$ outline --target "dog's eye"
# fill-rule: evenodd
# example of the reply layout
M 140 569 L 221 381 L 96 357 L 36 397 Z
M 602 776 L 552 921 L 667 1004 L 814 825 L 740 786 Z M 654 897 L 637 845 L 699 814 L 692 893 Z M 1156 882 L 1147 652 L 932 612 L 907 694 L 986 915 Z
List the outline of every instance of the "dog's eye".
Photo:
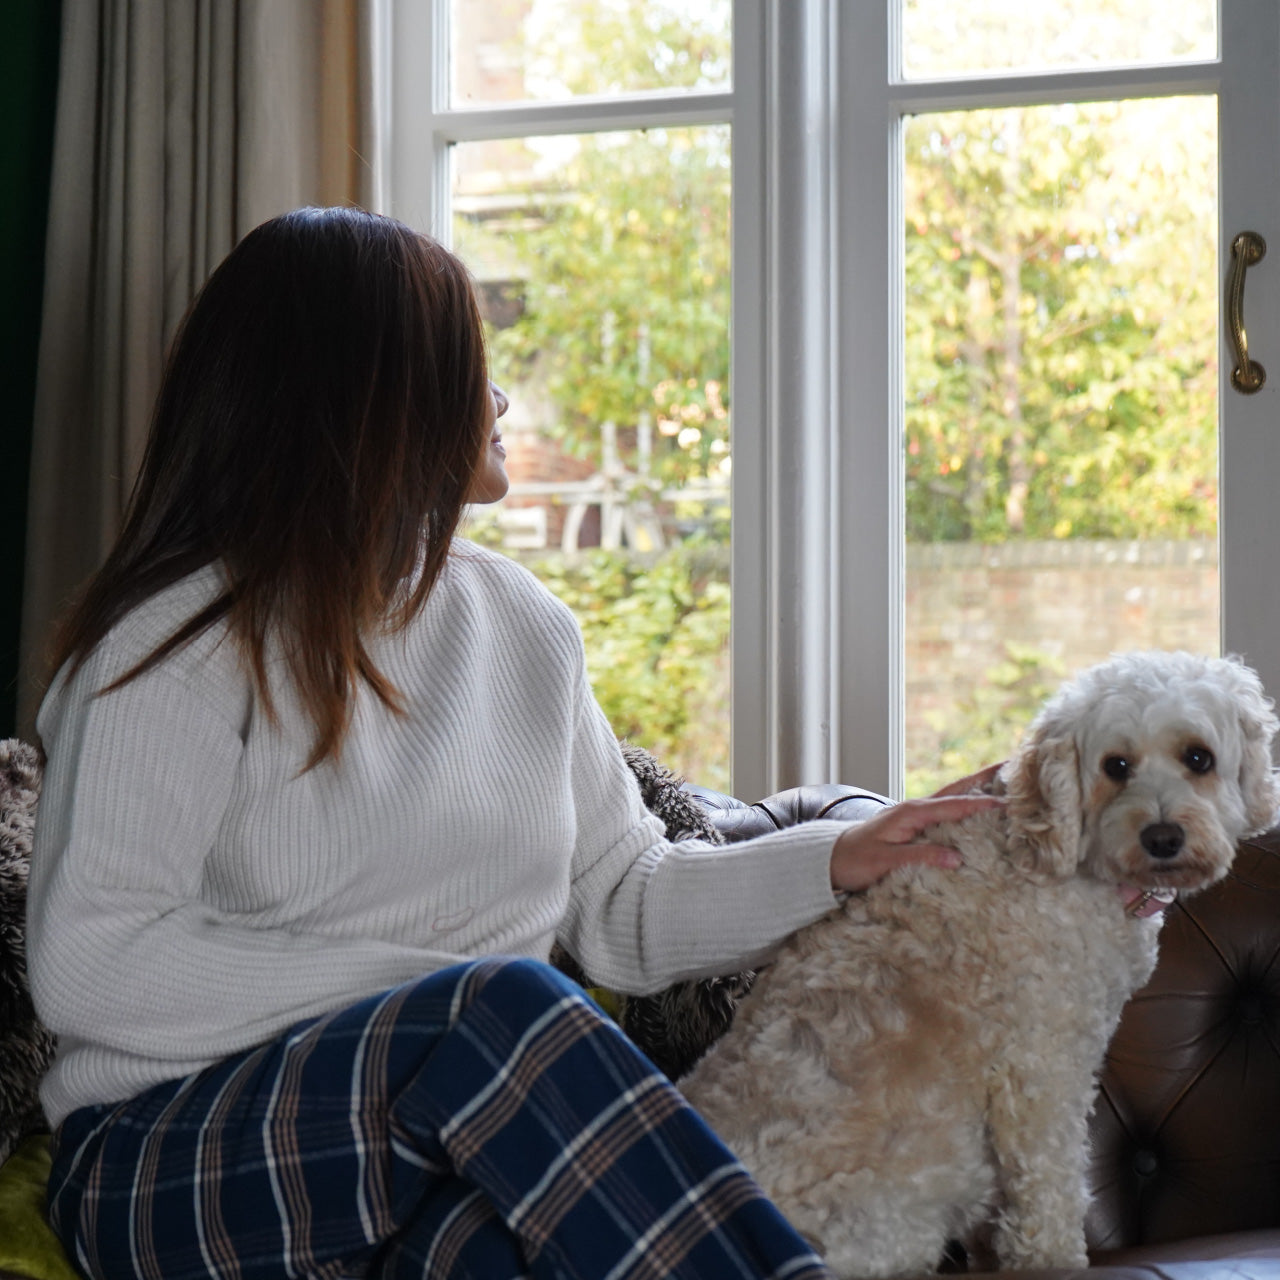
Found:
M 1131 771 L 1130 762 L 1123 756 L 1113 755 L 1104 759 L 1102 766 L 1103 771 L 1112 781 L 1123 782 L 1127 780 Z
M 1183 755 L 1183 762 L 1190 771 L 1196 774 L 1205 774 L 1213 769 L 1215 762 L 1214 754 L 1207 747 L 1199 746 L 1192 746 L 1187 748 Z

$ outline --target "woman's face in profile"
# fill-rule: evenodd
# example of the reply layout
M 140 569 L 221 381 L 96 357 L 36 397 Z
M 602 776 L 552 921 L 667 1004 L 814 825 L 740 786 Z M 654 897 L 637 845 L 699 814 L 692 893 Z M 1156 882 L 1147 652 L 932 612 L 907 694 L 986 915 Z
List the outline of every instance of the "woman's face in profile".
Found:
M 484 504 L 496 502 L 505 496 L 510 486 L 506 470 L 506 453 L 497 421 L 507 412 L 509 402 L 503 391 L 490 381 L 486 417 L 485 445 L 465 501 L 471 504 Z

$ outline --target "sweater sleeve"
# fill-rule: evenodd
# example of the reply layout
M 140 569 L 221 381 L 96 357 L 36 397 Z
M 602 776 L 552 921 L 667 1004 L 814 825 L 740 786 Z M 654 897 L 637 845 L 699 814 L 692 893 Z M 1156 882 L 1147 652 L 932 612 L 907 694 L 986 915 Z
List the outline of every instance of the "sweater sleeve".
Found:
M 367 940 L 343 940 L 247 926 L 201 900 L 205 861 L 228 803 L 242 749 L 241 735 L 216 702 L 159 668 L 114 692 L 93 696 L 104 682 L 92 659 L 62 692 L 39 726 L 49 759 L 36 826 L 29 887 L 29 971 L 35 1005 L 45 1023 L 68 1043 L 85 1042 L 175 1064 L 175 1072 L 257 1043 L 279 1027 L 333 1006 L 332 991 L 369 989 L 422 971 L 423 951 Z M 252 1016 L 246 1016 L 246 991 L 252 992 Z
M 839 905 L 829 879 L 833 842 L 848 824 L 822 819 L 723 847 L 700 841 L 668 842 L 658 819 L 647 811 L 608 722 L 583 679 L 579 695 L 573 766 L 577 829 L 570 903 L 561 931 L 561 940 L 595 982 L 632 994 L 648 994 L 682 979 L 728 973 L 765 962 L 788 935 Z

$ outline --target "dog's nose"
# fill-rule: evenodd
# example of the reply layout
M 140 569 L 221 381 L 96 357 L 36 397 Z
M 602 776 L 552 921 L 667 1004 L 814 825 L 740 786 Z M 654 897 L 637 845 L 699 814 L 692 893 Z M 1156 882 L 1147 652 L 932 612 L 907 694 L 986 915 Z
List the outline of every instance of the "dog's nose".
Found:
M 1183 847 L 1185 839 L 1184 829 L 1178 824 L 1171 822 L 1157 822 L 1149 825 L 1142 829 L 1140 836 L 1141 844 L 1151 857 L 1159 859 L 1169 859 L 1177 856 Z

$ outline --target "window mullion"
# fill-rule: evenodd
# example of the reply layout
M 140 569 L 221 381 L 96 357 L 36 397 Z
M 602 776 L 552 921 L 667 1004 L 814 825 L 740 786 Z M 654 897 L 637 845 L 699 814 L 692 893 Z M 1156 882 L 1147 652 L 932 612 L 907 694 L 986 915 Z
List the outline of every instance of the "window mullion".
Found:
M 835 551 L 840 539 L 840 518 L 833 496 L 836 448 L 833 384 L 836 348 L 836 241 L 831 179 L 835 146 L 833 31 L 836 14 L 828 0 L 796 0 L 766 7 L 756 58 L 764 93 L 749 115 L 744 89 L 735 141 L 734 433 L 734 788 L 743 796 L 834 778 L 837 765 L 834 663 Z M 753 237 L 754 263 L 738 227 L 743 212 L 757 203 L 768 212 Z M 735 65 L 735 83 L 743 87 L 753 68 Z M 755 190 L 749 167 L 756 162 L 763 176 Z M 757 125 L 761 140 L 755 156 L 750 121 Z M 758 423 L 747 416 L 758 403 Z
M 1216 92 L 1221 73 L 1220 61 L 1141 67 L 1122 67 L 1076 72 L 1059 71 L 1022 75 L 970 76 L 947 79 L 898 82 L 890 85 L 887 92 L 902 114 L 1074 102 L 1109 101 L 1126 98 L 1172 96 Z
M 733 18 L 733 79 L 735 90 L 735 122 L 732 143 L 732 337 L 731 362 L 732 445 L 731 500 L 731 775 L 734 794 L 754 799 L 769 794 L 773 777 L 771 693 L 772 681 L 768 678 L 773 597 L 767 566 L 770 543 L 765 515 L 768 508 L 765 445 L 766 404 L 770 382 L 767 368 L 766 227 L 765 120 L 769 107 L 765 84 L 764 7 L 755 0 L 735 0 Z
M 436 128 L 455 142 L 478 141 L 511 137 L 632 130 L 656 127 L 691 127 L 732 122 L 733 95 L 724 93 L 691 94 L 685 93 L 635 95 L 613 99 L 577 100 L 561 103 L 505 104 L 488 107 L 444 108 L 437 113 Z
M 837 223 L 843 229 L 837 275 L 840 317 L 837 392 L 840 439 L 838 474 L 842 528 L 833 588 L 838 600 L 838 772 L 841 780 L 897 796 L 902 788 L 903 487 L 902 482 L 902 229 L 900 176 L 900 117 L 887 92 L 891 50 L 890 3 L 842 6 L 836 41 L 839 69 L 836 171 Z

